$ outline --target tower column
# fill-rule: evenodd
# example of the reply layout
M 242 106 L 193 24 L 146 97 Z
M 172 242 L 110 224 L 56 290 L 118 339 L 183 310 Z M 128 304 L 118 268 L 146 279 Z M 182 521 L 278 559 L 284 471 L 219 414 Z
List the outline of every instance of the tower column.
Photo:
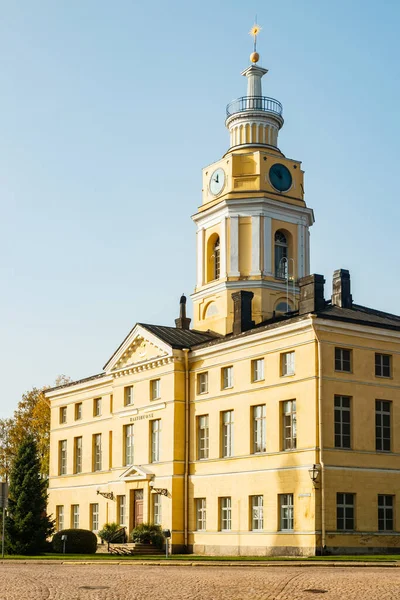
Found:
M 239 216 L 231 216 L 230 219 L 230 269 L 229 276 L 237 277 L 240 276 L 239 267 Z
M 251 275 L 255 276 L 257 275 L 261 275 L 260 260 L 261 256 L 260 249 L 260 220 L 261 222 L 260 216 L 252 216 L 252 254 Z
M 297 261 L 297 277 L 300 278 L 304 277 L 306 275 L 305 270 L 305 226 L 302 224 L 298 224 L 297 229 L 298 238 Z
M 220 277 L 225 278 L 227 273 L 226 246 L 226 235 L 227 221 L 226 217 L 221 221 L 220 240 Z
M 272 221 L 271 217 L 264 216 L 264 237 L 263 244 L 264 256 L 263 274 L 268 276 L 272 275 L 272 254 L 271 250 L 272 246 L 272 239 L 271 241 L 272 233 Z
M 204 228 L 200 228 L 197 232 L 197 287 L 201 287 L 204 282 Z

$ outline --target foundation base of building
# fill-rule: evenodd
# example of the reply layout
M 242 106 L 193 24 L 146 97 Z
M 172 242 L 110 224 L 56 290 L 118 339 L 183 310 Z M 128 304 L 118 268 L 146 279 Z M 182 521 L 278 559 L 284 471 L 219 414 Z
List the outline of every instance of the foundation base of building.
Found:
M 270 547 L 264 546 L 229 546 L 194 544 L 188 547 L 190 553 L 201 555 L 218 556 L 284 556 L 303 557 L 316 556 L 316 547 L 275 546 Z

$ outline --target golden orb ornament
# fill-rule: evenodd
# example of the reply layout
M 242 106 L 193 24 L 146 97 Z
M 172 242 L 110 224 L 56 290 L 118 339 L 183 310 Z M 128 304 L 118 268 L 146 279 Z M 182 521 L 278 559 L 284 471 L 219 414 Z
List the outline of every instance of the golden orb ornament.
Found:
M 260 57 L 258 52 L 253 52 L 250 56 L 250 60 L 252 63 L 256 63 L 258 62 Z

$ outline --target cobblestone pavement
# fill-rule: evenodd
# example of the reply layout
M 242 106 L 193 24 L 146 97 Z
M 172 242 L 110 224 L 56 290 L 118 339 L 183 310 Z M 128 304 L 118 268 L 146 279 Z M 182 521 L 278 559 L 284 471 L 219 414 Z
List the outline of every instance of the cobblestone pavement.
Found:
M 384 600 L 400 598 L 400 568 L 389 568 L 259 567 L 198 567 L 194 566 L 164 567 L 119 565 L 1 564 L 0 569 L 0 600 L 190 600 L 298 600 L 320 598 L 328 600 L 352 599 Z

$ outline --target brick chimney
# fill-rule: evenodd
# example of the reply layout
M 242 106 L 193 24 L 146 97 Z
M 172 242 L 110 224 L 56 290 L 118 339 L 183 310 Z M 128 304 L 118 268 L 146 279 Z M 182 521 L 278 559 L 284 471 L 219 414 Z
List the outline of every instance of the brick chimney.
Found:
M 325 278 L 321 275 L 313 274 L 302 278 L 299 281 L 300 292 L 299 307 L 299 315 L 301 315 L 321 310 L 325 307 L 324 288 Z
M 175 322 L 176 328 L 181 329 L 188 330 L 190 329 L 190 325 L 191 319 L 186 317 L 186 302 L 187 300 L 185 295 L 183 294 L 180 299 L 180 314 L 179 318 L 175 319 Z
M 252 300 L 254 295 L 253 292 L 241 290 L 232 294 L 232 298 L 234 305 L 234 310 L 233 333 L 235 335 L 244 332 L 254 327 L 255 323 L 252 319 Z
M 344 269 L 339 269 L 334 271 L 333 277 L 332 298 L 331 296 L 332 304 L 344 308 L 352 308 L 352 300 L 350 278 L 350 274 L 348 270 Z

